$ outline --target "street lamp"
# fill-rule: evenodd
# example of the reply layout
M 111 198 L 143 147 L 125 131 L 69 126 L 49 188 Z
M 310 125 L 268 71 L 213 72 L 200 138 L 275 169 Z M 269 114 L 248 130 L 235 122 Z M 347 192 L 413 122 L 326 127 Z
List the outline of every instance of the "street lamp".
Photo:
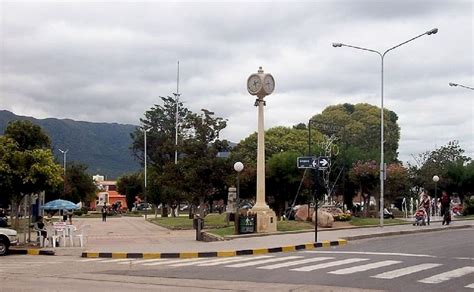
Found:
M 64 150 L 64 151 L 58 148 L 58 149 L 62 154 L 63 152 L 63 160 L 64 176 L 63 192 L 63 196 L 65 196 L 66 184 L 66 155 L 69 150 L 68 149 Z
M 242 162 L 236 162 L 234 165 L 234 169 L 237 173 L 237 191 L 236 204 L 237 212 L 239 207 L 240 191 L 240 173 L 244 168 L 244 166 Z
M 177 164 L 178 156 L 177 148 L 178 140 L 178 125 L 179 119 L 178 121 L 179 109 L 179 99 L 180 95 L 179 90 L 179 60 L 177 63 L 177 89 L 176 93 L 173 93 L 175 97 L 176 108 L 175 117 L 175 164 Z
M 145 211 L 145 221 L 147 218 L 147 210 L 148 206 L 147 199 L 147 132 L 148 132 L 152 129 L 151 127 L 147 129 L 145 128 L 142 129 L 144 133 L 144 191 Z
M 384 58 L 386 54 L 390 51 L 416 39 L 425 35 L 429 35 L 436 34 L 438 31 L 437 27 L 430 30 L 406 41 L 399 44 L 388 49 L 382 53 L 376 50 L 355 46 L 345 44 L 341 43 L 333 43 L 332 46 L 337 48 L 338 47 L 348 47 L 356 49 L 361 50 L 372 52 L 378 54 L 381 58 L 381 126 L 380 130 L 381 134 L 380 145 L 381 149 L 380 170 L 380 226 L 383 227 L 384 189 L 384 180 L 386 177 L 385 173 L 384 152 L 384 105 L 383 101 L 384 93 Z
M 435 175 L 434 175 L 432 179 L 435 184 L 435 195 L 434 212 L 437 217 L 437 184 L 439 180 L 439 176 Z
M 450 82 L 449 85 L 453 87 L 457 87 L 457 86 L 472 90 L 474 90 L 474 88 L 472 87 L 467 86 L 455 83 Z

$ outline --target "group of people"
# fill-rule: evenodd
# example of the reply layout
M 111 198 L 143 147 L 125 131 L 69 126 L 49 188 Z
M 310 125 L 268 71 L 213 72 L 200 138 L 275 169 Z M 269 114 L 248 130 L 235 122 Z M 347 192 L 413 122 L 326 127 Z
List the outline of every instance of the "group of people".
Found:
M 424 225 L 425 223 L 430 226 L 432 204 L 432 200 L 424 190 L 421 195 L 420 202 L 417 210 L 415 214 L 415 221 L 414 225 Z M 451 204 L 451 199 L 446 191 L 442 191 L 441 197 L 437 202 L 433 202 L 437 205 L 439 202 L 440 206 L 440 214 L 443 218 L 442 225 L 449 225 L 451 221 L 451 212 L 450 208 Z

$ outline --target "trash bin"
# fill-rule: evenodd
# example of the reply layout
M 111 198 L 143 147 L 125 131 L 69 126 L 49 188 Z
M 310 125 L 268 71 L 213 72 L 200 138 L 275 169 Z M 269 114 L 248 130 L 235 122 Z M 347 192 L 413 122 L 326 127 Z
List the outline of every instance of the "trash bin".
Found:
M 257 215 L 243 215 L 238 217 L 239 226 L 238 231 L 239 229 L 239 234 L 244 234 L 253 233 L 255 232 L 256 216 Z
M 202 232 L 201 232 L 204 226 L 204 219 L 199 217 L 197 214 L 193 220 L 193 227 L 196 231 L 196 239 L 197 241 L 201 241 L 202 239 Z

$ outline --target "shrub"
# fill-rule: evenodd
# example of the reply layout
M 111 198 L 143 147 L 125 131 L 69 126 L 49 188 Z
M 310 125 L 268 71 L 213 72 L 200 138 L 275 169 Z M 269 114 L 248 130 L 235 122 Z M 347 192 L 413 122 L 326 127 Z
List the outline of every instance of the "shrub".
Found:
M 83 214 L 88 214 L 88 210 L 89 211 L 87 207 L 83 207 L 79 210 L 81 210 Z
M 75 210 L 73 213 L 73 215 L 80 216 L 84 215 L 83 214 L 83 211 L 81 210 Z
M 352 217 L 351 214 L 338 214 L 334 216 L 334 220 L 337 221 L 347 221 L 351 220 Z
M 474 199 L 468 199 L 470 200 L 465 200 L 464 203 L 462 214 L 465 216 L 474 214 Z

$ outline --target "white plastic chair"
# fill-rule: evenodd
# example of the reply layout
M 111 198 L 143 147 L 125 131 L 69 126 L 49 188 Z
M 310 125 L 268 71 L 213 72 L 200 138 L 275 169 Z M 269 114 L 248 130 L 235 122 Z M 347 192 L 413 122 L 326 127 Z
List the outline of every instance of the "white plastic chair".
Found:
M 37 238 L 39 242 L 40 246 L 40 247 L 44 247 L 45 246 L 45 242 L 49 239 L 47 237 L 43 237 L 42 232 L 43 230 L 36 229 L 34 230 L 37 234 Z
M 84 246 L 87 241 L 87 233 L 86 235 L 87 230 L 92 226 L 89 225 L 85 225 L 75 231 L 75 233 L 74 237 L 79 239 L 79 245 L 80 247 L 84 247 Z

